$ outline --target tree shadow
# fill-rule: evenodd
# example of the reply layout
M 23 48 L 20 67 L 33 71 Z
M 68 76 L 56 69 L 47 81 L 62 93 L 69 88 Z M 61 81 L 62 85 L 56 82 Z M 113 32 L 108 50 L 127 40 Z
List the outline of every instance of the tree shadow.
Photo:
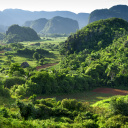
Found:
M 4 60 L 0 60 L 0 63 L 4 62 Z

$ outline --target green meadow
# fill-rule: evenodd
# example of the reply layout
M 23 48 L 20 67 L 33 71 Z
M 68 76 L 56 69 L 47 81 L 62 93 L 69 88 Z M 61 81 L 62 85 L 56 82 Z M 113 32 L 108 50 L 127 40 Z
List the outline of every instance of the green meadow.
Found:
M 60 56 L 58 48 L 59 43 L 60 43 L 66 40 L 67 37 L 58 37 L 56 38 L 46 37 L 44 38 L 43 38 L 40 40 L 32 42 L 28 41 L 24 42 L 20 42 L 23 46 L 29 48 L 33 49 L 40 48 L 44 48 L 44 49 L 49 51 L 51 53 L 53 54 L 45 55 L 45 59 L 44 64 L 51 63 L 59 63 L 60 61 Z M 4 50 L 0 53 L 0 58 L 1 64 L 0 62 L 1 67 L 4 67 L 5 64 L 8 59 L 7 58 L 6 53 L 7 55 L 11 55 L 13 56 L 11 60 L 13 63 L 17 63 L 21 64 L 23 62 L 28 62 L 28 63 L 31 67 L 35 67 L 40 65 L 41 64 L 37 64 L 37 61 L 33 59 L 33 57 L 29 55 L 17 55 L 16 51 L 11 51 L 13 50 L 8 51 Z M 40 45 L 36 45 L 36 43 L 40 43 Z M 57 46 L 57 48 L 52 48 L 55 46 Z

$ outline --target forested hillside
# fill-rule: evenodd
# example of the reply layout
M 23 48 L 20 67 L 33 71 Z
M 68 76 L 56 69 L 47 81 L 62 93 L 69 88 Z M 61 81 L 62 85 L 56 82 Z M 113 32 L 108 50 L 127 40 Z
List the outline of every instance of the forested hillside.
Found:
M 4 38 L 4 42 L 9 43 L 20 42 L 24 41 L 28 41 L 39 40 L 40 38 L 34 30 L 28 27 L 21 27 L 18 25 L 14 25 L 10 26 L 6 32 L 6 37 Z
M 33 29 L 38 33 L 42 30 L 43 30 L 45 26 L 48 21 L 48 20 L 44 18 L 42 18 L 32 21 L 27 21 L 22 25 L 28 27 L 29 27 Z
M 49 33 L 52 34 L 69 34 L 73 32 L 77 32 L 75 31 L 79 29 L 79 27 L 78 22 L 76 20 L 68 19 L 70 18 L 65 18 L 58 16 L 56 17 L 55 17 L 49 20 L 46 24 L 44 28 L 40 33 L 49 34 Z
M 96 83 L 95 82 L 94 86 L 113 86 L 127 86 L 127 80 L 128 76 L 127 67 L 127 62 L 128 58 L 127 54 L 128 50 L 127 45 L 128 23 L 126 21 L 117 18 L 114 18 L 110 19 L 97 21 L 91 24 L 79 31 L 75 34 L 71 35 L 64 43 L 61 44 L 62 48 L 59 52 L 65 56 L 65 57 L 62 58 L 61 64 L 62 68 L 67 67 L 72 70 L 78 70 L 76 71 L 85 75 L 89 75 L 92 79 L 94 79 Z
M 95 10 L 92 12 L 91 13 L 89 17 L 89 23 L 103 19 L 112 18 L 112 17 L 121 18 L 128 21 L 128 15 L 127 17 L 128 13 L 128 6 L 126 5 L 117 5 L 115 6 L 114 6 L 108 9 L 103 9 Z
M 90 24 L 82 29 L 78 31 L 74 34 L 70 35 L 67 40 L 63 43 L 63 48 L 61 50 L 61 54 L 71 54 L 75 52 L 77 53 L 86 49 L 90 51 L 97 51 L 108 46 L 112 43 L 115 38 L 118 38 L 126 34 L 128 30 L 128 23 L 124 20 L 116 18 L 114 18 L 110 19 L 97 21 L 93 23 Z

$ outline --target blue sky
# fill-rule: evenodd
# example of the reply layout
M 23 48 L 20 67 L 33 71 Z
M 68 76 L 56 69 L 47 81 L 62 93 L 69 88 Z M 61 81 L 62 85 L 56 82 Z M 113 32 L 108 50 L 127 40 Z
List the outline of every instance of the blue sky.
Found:
M 128 5 L 128 0 L 2 0 L 2 2 L 0 4 L 0 9 L 1 11 L 5 9 L 12 8 L 16 8 L 25 10 L 36 11 L 57 11 L 55 10 L 62 11 L 71 11 L 77 13 L 83 12 L 88 13 L 92 12 L 93 10 L 98 9 L 109 8 L 115 5 L 121 4 L 122 5 Z

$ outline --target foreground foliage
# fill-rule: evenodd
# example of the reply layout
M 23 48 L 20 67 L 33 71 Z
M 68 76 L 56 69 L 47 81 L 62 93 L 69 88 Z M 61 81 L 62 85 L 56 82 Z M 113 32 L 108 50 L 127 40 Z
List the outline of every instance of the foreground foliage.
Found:
M 120 111 L 123 107 L 127 109 L 127 98 L 128 96 L 118 97 L 113 97 L 110 99 L 110 103 L 109 103 L 111 107 L 106 109 L 107 108 L 90 107 L 88 104 L 80 102 L 74 99 L 63 99 L 62 101 L 58 101 L 57 102 L 55 98 L 50 98 L 37 100 L 36 95 L 32 95 L 27 102 L 23 102 L 26 100 L 17 100 L 15 104 L 10 108 L 1 107 L 0 110 L 0 126 L 3 127 L 14 127 L 23 128 L 21 127 L 30 128 L 37 128 L 35 127 L 48 128 L 46 127 L 54 128 L 56 127 L 61 128 L 65 127 L 70 128 L 103 128 L 101 127 L 107 128 L 111 128 L 109 127 L 116 128 L 123 128 L 128 126 L 128 116 Z M 125 99 L 123 100 L 120 103 L 120 99 Z M 15 109 L 15 111 L 9 111 L 12 110 Z M 117 112 L 118 110 L 118 113 L 114 113 Z

